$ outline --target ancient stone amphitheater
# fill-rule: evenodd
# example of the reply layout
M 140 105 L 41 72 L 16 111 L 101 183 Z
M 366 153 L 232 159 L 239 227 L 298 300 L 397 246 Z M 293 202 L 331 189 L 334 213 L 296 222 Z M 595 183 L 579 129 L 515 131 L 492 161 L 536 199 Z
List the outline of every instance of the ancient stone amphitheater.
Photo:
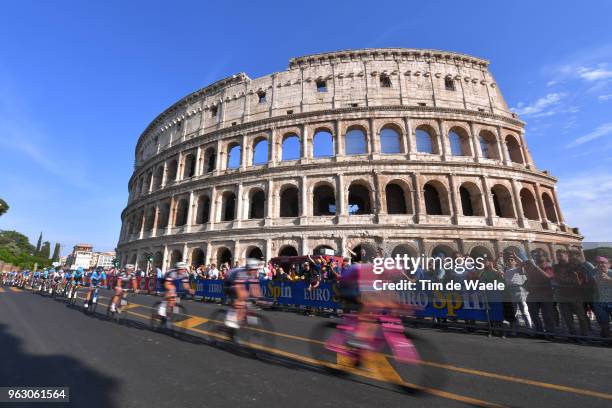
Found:
M 566 226 L 559 206 L 554 177 L 536 167 L 525 142 L 524 123 L 508 108 L 485 60 L 452 52 L 416 49 L 364 49 L 324 53 L 291 59 L 287 70 L 251 80 L 244 72 L 221 80 L 182 98 L 154 119 L 141 135 L 136 146 L 135 170 L 129 182 L 129 201 L 122 215 L 122 228 L 117 250 L 122 263 L 145 264 L 148 255 L 165 268 L 181 258 L 194 264 L 283 255 L 329 252 L 358 258 L 405 253 L 414 254 L 460 251 L 473 254 L 494 254 L 509 246 L 530 249 L 538 247 L 552 253 L 556 247 L 580 246 L 579 230 Z

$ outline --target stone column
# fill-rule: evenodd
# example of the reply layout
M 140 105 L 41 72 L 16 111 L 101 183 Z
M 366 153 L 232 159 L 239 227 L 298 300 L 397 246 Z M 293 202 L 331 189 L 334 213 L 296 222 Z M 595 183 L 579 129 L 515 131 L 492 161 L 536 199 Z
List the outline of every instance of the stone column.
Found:
M 183 153 L 179 151 L 178 156 L 177 163 L 177 167 L 176 176 L 174 181 L 177 182 L 182 179 L 182 175 L 183 171 L 182 172 L 183 164 L 182 166 L 183 160 Z
M 525 140 L 524 132 L 523 131 L 519 133 L 519 140 L 520 142 L 521 152 L 525 166 L 529 168 L 534 167 L 533 165 L 533 161 L 530 154 L 529 153 Z
M 520 197 L 520 192 L 517 180 L 513 178 L 511 182 L 513 194 L 513 199 L 515 206 L 517 218 L 518 223 L 521 228 L 525 228 L 526 223 L 521 202 Z
M 277 141 L 278 134 L 277 129 L 273 128 L 270 134 L 268 146 L 269 147 L 268 158 L 269 158 L 268 163 L 268 167 L 272 167 L 276 166 L 277 162 L 279 161 L 278 154 L 278 139 Z
M 310 208 L 310 204 L 308 198 L 308 189 L 307 178 L 304 174 L 302 177 L 301 175 L 300 192 L 300 222 L 301 225 L 307 224 L 307 218 L 311 215 Z
M 348 257 L 347 245 L 348 247 L 347 238 L 344 236 L 342 236 L 341 239 L 341 244 L 340 242 L 341 247 L 339 252 L 342 257 L 344 258 Z
M 500 156 L 505 166 L 506 165 L 510 165 L 511 162 L 506 144 L 505 144 L 502 130 L 501 126 L 497 126 L 497 135 L 498 149 L 500 153 Z
M 239 265 L 243 265 L 242 259 L 239 256 L 240 249 L 240 245 L 239 240 L 236 239 L 234 242 L 234 247 L 232 251 L 233 258 L 232 261 L 233 262 L 230 266 L 231 267 L 233 267 L 233 264 L 234 263 L 237 261 L 241 264 Z
M 206 263 L 208 264 L 214 262 L 216 263 L 216 260 L 214 260 L 212 252 L 212 246 L 211 242 L 207 242 L 206 245 Z
M 537 204 L 537 208 L 539 212 L 539 216 L 540 220 L 544 223 L 546 228 L 548 228 L 548 225 L 549 221 L 546 214 L 545 208 L 543 203 L 542 196 L 539 183 L 535 183 L 535 189 L 536 197 L 535 197 Z
M 214 184 L 211 189 L 210 197 L 209 220 L 207 224 L 207 229 L 210 230 L 214 230 L 214 226 L 217 221 L 217 207 L 216 203 L 217 199 L 216 195 L 216 187 Z
M 168 248 L 167 244 L 164 244 L 163 248 L 162 267 L 161 266 L 162 272 L 166 272 L 167 268 L 168 258 Z
M 186 232 L 191 232 L 192 222 L 193 224 L 194 202 L 194 192 L 190 190 L 188 208 L 187 221 L 186 228 Z
M 187 243 L 185 243 L 183 244 L 182 255 L 182 261 L 185 262 L 189 262 L 188 248 Z
M 199 176 L 203 173 L 202 164 L 202 150 L 201 146 L 198 146 L 196 152 L 196 159 L 195 172 L 194 176 Z
M 156 237 L 157 235 L 157 230 L 158 226 L 160 209 L 159 208 L 159 202 L 157 202 L 155 203 L 154 212 L 154 218 L 152 231 L 151 235 L 152 237 Z
M 166 233 L 168 236 L 170 233 L 174 223 L 175 203 L 175 198 L 173 195 L 171 198 L 169 209 L 168 217 L 168 221 Z
M 374 189 L 373 193 L 375 200 L 375 207 L 374 211 L 375 217 L 375 222 L 380 222 L 380 216 L 386 214 L 386 208 L 383 204 L 383 194 L 384 192 L 380 185 L 382 185 L 380 172 L 375 170 L 374 175 L 374 181 L 373 179 Z
M 267 187 L 266 210 L 265 219 L 266 217 L 266 224 L 275 218 L 274 208 L 274 204 L 276 201 L 276 196 L 274 192 L 273 179 L 268 179 Z
M 302 248 L 301 250 L 302 254 L 300 255 L 306 255 L 310 254 L 310 250 L 308 237 L 307 236 L 303 236 L 302 239 Z
M 247 144 L 248 144 L 248 139 L 246 135 L 242 135 L 241 148 L 241 154 L 240 169 L 243 170 L 248 166 L 253 164 L 252 163 L 251 154 L 251 150 Z
M 415 218 L 415 223 L 420 223 L 424 219 L 423 216 L 425 215 L 422 206 L 423 201 L 422 200 L 423 192 L 418 179 L 416 173 L 412 173 L 412 178 L 413 198 Z
M 342 121 L 338 119 L 335 123 L 335 133 L 334 137 L 335 141 L 335 155 L 338 156 L 344 156 L 345 154 L 345 149 L 344 136 L 340 134 L 342 129 Z
M 272 242 L 271 239 L 266 239 L 265 251 L 266 261 L 269 261 L 273 256 Z
M 164 161 L 163 165 L 162 180 L 161 184 L 161 188 L 164 188 L 167 182 L 167 161 Z
M 455 184 L 455 176 L 453 173 L 449 173 L 448 176 L 449 184 L 449 188 L 451 191 L 450 197 L 451 201 L 451 218 L 454 224 L 459 224 L 459 218 L 462 214 L 460 203 L 460 200 L 458 196 L 458 189 Z
M 148 192 L 149 194 L 153 191 L 154 179 L 155 170 L 152 170 L 151 172 L 151 176 L 149 182 Z
M 222 152 L 222 148 L 221 139 L 217 140 L 216 151 L 215 167 L 213 170 L 213 175 L 218 175 L 220 171 L 226 169 L 227 163 L 227 155 Z
M 555 185 L 552 191 L 553 197 L 556 215 L 559 224 L 565 224 L 564 219 L 562 214 L 557 196 L 557 188 Z
M 311 157 L 311 153 L 309 140 L 308 127 L 307 125 L 303 125 L 302 129 L 301 142 L 301 153 L 300 157 L 302 162 L 308 162 Z
M 344 216 L 347 212 L 345 202 L 345 193 L 344 180 L 343 173 L 338 173 L 337 176 L 336 200 L 336 215 Z
M 368 118 L 368 123 L 369 127 L 368 132 L 369 148 L 371 157 L 376 157 L 380 153 L 379 134 L 377 134 L 372 118 Z
M 143 209 L 142 215 L 140 218 L 140 224 L 139 239 L 143 239 L 144 235 L 145 219 L 146 215 L 146 211 Z
M 238 187 L 236 197 L 237 200 L 236 205 L 236 212 L 235 223 L 236 227 L 240 227 L 241 222 L 244 218 L 243 209 L 243 185 L 241 181 L 238 185 Z
M 491 226 L 493 225 L 493 221 L 495 214 L 493 199 L 490 187 L 489 188 L 488 180 L 485 176 L 481 175 L 480 177 L 481 181 L 481 184 L 483 192 L 483 197 L 485 202 L 486 210 L 487 223 Z
M 404 142 L 403 142 L 406 147 L 405 152 L 409 160 L 414 158 L 417 151 L 415 133 L 413 130 L 412 122 L 410 118 L 406 117 L 405 122 L 406 133 Z
M 471 136 L 470 137 L 472 142 L 473 154 L 476 162 L 481 162 L 483 157 L 482 154 L 481 148 L 478 135 L 475 134 L 474 124 L 473 122 L 469 122 Z
M 450 147 L 448 143 L 448 138 L 445 132 L 444 126 L 442 121 L 443 120 L 439 119 L 438 120 L 437 119 L 439 131 L 438 130 L 439 135 L 438 142 L 441 149 L 441 152 L 443 160 L 448 160 L 450 155 Z

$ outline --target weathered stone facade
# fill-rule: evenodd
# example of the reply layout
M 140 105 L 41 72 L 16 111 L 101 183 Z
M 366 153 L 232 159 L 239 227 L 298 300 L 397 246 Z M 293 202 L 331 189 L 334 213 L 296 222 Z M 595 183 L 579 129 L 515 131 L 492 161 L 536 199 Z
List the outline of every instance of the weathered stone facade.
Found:
M 556 246 L 581 246 L 578 230 L 565 225 L 556 195 L 556 180 L 545 171 L 537 170 L 525 142 L 524 125 L 507 107 L 485 61 L 462 54 L 430 50 L 396 49 L 368 49 L 321 54 L 291 59 L 288 70 L 252 80 L 243 73 L 226 78 L 183 98 L 157 117 L 138 139 L 134 172 L 129 183 L 129 202 L 122 214 L 122 229 L 117 250 L 122 263 L 145 263 L 145 253 L 155 254 L 155 262 L 166 268 L 180 258 L 195 263 L 294 253 L 309 253 L 326 246 L 345 256 L 358 247 L 389 255 L 399 252 L 431 254 L 433 250 L 495 253 L 510 245 L 528 249 L 539 246 L 551 253 Z M 267 149 L 267 160 L 255 162 L 256 149 Z M 330 138 L 330 153 L 322 153 L 324 138 Z M 284 157 L 293 141 L 297 157 Z

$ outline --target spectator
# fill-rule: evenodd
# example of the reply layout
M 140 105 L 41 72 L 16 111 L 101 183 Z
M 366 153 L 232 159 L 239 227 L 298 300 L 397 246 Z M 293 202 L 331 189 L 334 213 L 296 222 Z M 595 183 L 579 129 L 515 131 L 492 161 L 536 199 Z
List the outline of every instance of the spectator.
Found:
M 506 281 L 515 316 L 519 311 L 527 328 L 532 328 L 532 322 L 528 311 L 527 302 L 527 295 L 528 293 L 525 287 L 527 276 L 522 266 L 518 264 L 518 261 L 512 254 L 506 258 L 506 263 L 504 269 L 504 277 Z M 516 324 L 517 320 L 515 318 L 513 330 L 516 331 Z
M 541 248 L 531 251 L 532 259 L 528 260 L 524 253 L 521 252 L 512 254 L 517 258 L 521 260 L 528 279 L 525 284 L 528 293 L 527 298 L 528 311 L 532 320 L 532 324 L 536 331 L 541 332 L 554 333 L 553 304 L 553 295 L 551 283 L 551 279 L 554 275 L 553 269 L 550 265 L 547 254 Z M 540 311 L 542 315 L 542 320 L 540 317 Z M 541 324 L 543 319 L 544 325 Z
M 566 326 L 570 334 L 575 335 L 576 332 L 573 315 L 577 316 L 579 323 L 581 335 L 587 336 L 587 323 L 583 303 L 585 277 L 579 264 L 575 262 L 569 262 L 568 252 L 562 250 L 557 251 L 558 263 L 554 265 L 554 276 L 558 285 L 558 296 L 560 312 Z
M 599 325 L 601 329 L 601 336 L 606 338 L 610 336 L 610 326 L 609 328 L 610 316 L 612 313 L 612 272 L 610 269 L 610 262 L 608 258 L 600 256 L 596 258 L 596 274 L 594 278 L 596 290 L 595 302 L 593 302 L 593 309 Z
M 207 272 L 207 278 L 210 279 L 219 279 L 220 277 L 220 272 L 217 268 L 215 263 L 211 263 L 210 267 Z

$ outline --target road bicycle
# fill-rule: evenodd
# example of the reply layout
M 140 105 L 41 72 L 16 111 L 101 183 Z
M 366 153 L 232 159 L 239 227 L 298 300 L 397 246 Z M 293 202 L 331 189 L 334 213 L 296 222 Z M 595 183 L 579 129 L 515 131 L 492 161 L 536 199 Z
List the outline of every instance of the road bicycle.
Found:
M 97 307 L 99 291 L 99 287 L 100 286 L 96 285 L 89 298 L 89 300 L 85 300 L 84 304 L 84 312 L 90 314 L 94 315 Z M 77 289 L 75 287 L 75 296 L 76 294 Z M 109 310 L 110 308 L 110 302 L 109 304 Z M 126 301 L 126 306 L 127 304 L 127 299 Z M 87 307 L 85 307 L 86 304 Z M 122 300 L 123 302 L 123 297 Z
M 113 311 L 111 307 L 112 303 L 112 298 L 110 302 L 109 302 L 106 315 L 109 320 L 113 320 L 118 324 L 122 323 L 122 322 L 125 317 L 126 311 L 129 305 L 128 296 L 130 289 L 123 289 L 122 294 L 120 298 L 119 304 L 117 304 L 114 311 Z
M 270 320 L 260 312 L 252 301 L 246 303 L 246 316 L 243 322 L 238 322 L 238 328 L 229 326 L 229 320 L 235 321 L 235 316 L 231 316 L 228 320 L 228 315 L 236 312 L 233 306 L 229 308 L 220 308 L 214 311 L 204 327 L 204 331 L 208 332 L 209 341 L 214 343 L 220 340 L 229 342 L 235 346 L 244 348 L 254 354 L 259 355 L 274 347 L 275 343 L 274 329 Z
M 155 302 L 152 308 L 150 323 L 152 329 L 157 331 L 162 330 L 169 330 L 173 332 L 180 333 L 184 331 L 184 328 L 176 324 L 182 320 L 188 314 L 186 308 L 181 303 L 181 297 L 177 296 L 176 295 L 172 309 L 168 307 L 168 302 L 165 300 Z
M 313 357 L 323 363 L 325 370 L 337 375 L 358 375 L 385 381 L 404 391 L 414 392 L 426 387 L 439 386 L 444 380 L 441 370 L 433 371 L 431 366 L 424 363 L 433 359 L 439 362 L 440 358 L 433 345 L 421 338 L 407 332 L 400 318 L 394 316 L 379 314 L 370 317 L 377 324 L 374 336 L 367 343 L 357 345 L 356 334 L 359 318 L 354 314 L 345 314 L 340 322 L 325 322 L 318 325 L 312 330 L 310 347 Z

